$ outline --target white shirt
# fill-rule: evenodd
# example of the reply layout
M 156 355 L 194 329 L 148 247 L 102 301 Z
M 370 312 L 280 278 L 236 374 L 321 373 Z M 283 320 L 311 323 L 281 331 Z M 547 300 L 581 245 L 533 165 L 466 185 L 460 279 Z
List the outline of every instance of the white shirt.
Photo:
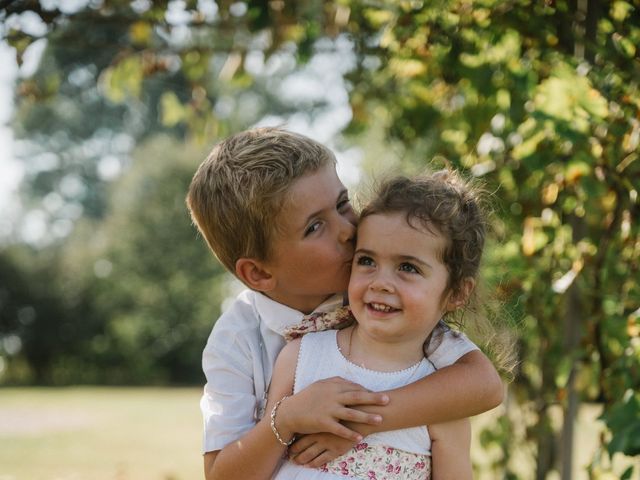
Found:
M 215 324 L 203 353 L 202 366 L 207 381 L 200 404 L 204 422 L 203 453 L 220 450 L 230 443 L 237 440 L 254 427 L 260 417 L 257 412 L 266 402 L 266 392 L 271 379 L 273 366 L 278 355 L 285 344 L 282 334 L 287 327 L 300 323 L 304 314 L 287 306 L 274 301 L 259 292 L 244 289 L 234 301 L 230 308 L 223 313 Z M 456 336 L 454 349 L 451 343 L 446 343 L 446 348 L 437 348 L 429 354 L 429 360 L 438 368 L 455 363 L 459 357 L 478 348 L 462 334 Z M 343 295 L 335 295 L 318 307 L 315 312 L 330 311 L 344 304 Z
M 259 292 L 243 290 L 215 324 L 203 353 L 202 363 L 207 382 L 200 403 L 204 424 L 203 452 L 215 451 L 240 438 L 255 425 L 258 419 L 257 410 L 261 405 L 264 409 L 264 401 L 276 358 L 285 344 L 282 334 L 285 328 L 300 323 L 304 314 L 287 306 L 274 301 Z M 330 311 L 343 305 L 343 295 L 336 295 L 319 306 L 315 311 Z

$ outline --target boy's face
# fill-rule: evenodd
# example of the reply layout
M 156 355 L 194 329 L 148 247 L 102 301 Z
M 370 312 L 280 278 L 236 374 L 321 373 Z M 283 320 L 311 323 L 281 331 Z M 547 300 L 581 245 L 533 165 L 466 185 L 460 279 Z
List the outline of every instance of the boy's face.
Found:
M 356 217 L 348 198 L 348 192 L 337 176 L 334 165 L 329 164 L 300 178 L 293 183 L 282 211 L 276 220 L 279 224 L 270 260 L 264 264 L 276 280 L 276 288 L 265 293 L 272 299 L 306 313 L 310 312 L 331 295 L 347 289 L 353 255 Z
M 369 335 L 381 341 L 393 343 L 410 341 L 422 348 L 422 344 L 448 308 L 449 296 L 446 291 L 449 276 L 447 268 L 440 258 L 446 244 L 445 238 L 438 234 L 433 234 L 424 229 L 414 229 L 408 224 L 404 213 L 387 214 L 373 214 L 362 219 L 358 227 L 358 237 L 349 287 L 350 305 L 360 327 Z

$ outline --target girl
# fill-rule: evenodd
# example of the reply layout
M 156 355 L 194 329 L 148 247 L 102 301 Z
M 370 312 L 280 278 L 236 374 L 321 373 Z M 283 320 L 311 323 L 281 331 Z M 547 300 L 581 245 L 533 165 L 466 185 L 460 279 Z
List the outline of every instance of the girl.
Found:
M 295 392 L 318 380 L 338 376 L 358 383 L 372 391 L 387 390 L 411 383 L 435 371 L 434 363 L 443 364 L 428 356 L 438 344 L 440 350 L 450 352 L 468 343 L 456 341 L 464 335 L 449 330 L 445 320 L 471 301 L 485 241 L 485 222 L 475 190 L 452 171 L 443 171 L 416 179 L 396 178 L 383 184 L 374 199 L 362 212 L 357 233 L 357 241 L 349 287 L 349 301 L 356 323 L 344 329 L 308 334 L 287 344 L 277 360 L 272 380 L 272 395 Z M 469 420 L 377 433 L 367 436 L 344 455 L 317 468 L 306 468 L 289 461 L 285 462 L 274 478 L 315 480 L 336 479 L 471 479 Z M 270 398 L 271 428 L 280 442 L 287 443 L 293 439 L 281 437 L 284 420 L 278 418 L 278 409 L 283 399 Z

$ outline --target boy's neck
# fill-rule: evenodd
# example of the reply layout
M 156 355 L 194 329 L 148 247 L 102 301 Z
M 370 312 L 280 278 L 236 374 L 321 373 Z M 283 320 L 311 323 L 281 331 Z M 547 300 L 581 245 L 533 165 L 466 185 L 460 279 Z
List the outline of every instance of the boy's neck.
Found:
M 266 296 L 272 300 L 307 315 L 313 312 L 325 302 L 337 294 L 330 294 L 326 296 L 321 296 L 317 297 L 311 296 L 299 297 L 283 295 L 272 292 L 261 292 Z

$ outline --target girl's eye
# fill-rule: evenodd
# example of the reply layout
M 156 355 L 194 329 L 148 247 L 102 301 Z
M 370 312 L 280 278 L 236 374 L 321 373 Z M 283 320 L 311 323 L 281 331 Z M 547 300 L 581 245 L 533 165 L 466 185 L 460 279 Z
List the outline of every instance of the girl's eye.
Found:
M 361 256 L 356 258 L 356 263 L 357 265 L 366 266 L 373 266 L 374 262 L 372 258 L 367 256 Z
M 400 271 L 406 272 L 409 273 L 419 273 L 419 271 L 415 266 L 410 263 L 402 263 L 399 267 Z
M 321 224 L 320 222 L 316 222 L 311 225 L 305 230 L 304 235 L 305 237 L 311 234 L 316 231 L 320 228 Z

